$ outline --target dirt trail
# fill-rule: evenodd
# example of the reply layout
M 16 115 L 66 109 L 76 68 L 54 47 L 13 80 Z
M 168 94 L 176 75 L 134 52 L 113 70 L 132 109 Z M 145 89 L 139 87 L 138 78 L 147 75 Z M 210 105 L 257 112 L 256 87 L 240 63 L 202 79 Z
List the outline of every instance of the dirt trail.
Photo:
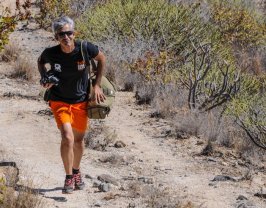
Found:
M 101 138 L 112 140 L 103 152 L 87 148 L 82 163 L 82 173 L 86 176 L 85 181 L 87 185 L 85 190 L 76 192 L 71 195 L 62 195 L 61 190 L 64 178 L 64 172 L 59 150 L 60 142 L 60 135 L 52 116 L 45 114 L 49 113 L 47 104 L 38 96 L 41 89 L 37 83 L 29 83 L 24 81 L 12 79 L 7 76 L 13 67 L 6 63 L 0 62 L 0 148 L 6 151 L 6 158 L 17 162 L 21 171 L 20 179 L 31 177 L 41 195 L 46 207 L 72 208 L 87 207 L 121 208 L 130 207 L 147 207 L 143 198 L 150 199 L 160 192 L 155 190 L 164 189 L 169 191 L 170 196 L 161 197 L 170 202 L 175 196 L 181 201 L 189 201 L 198 206 L 209 208 L 218 208 L 241 207 L 241 201 L 237 200 L 239 195 L 243 195 L 249 199 L 242 203 L 247 207 L 256 207 L 261 208 L 266 207 L 266 201 L 253 195 L 262 187 L 266 185 L 266 177 L 265 172 L 257 172 L 251 180 L 215 182 L 210 181 L 217 175 L 228 174 L 235 176 L 242 176 L 241 167 L 235 164 L 238 159 L 199 157 L 195 156 L 204 146 L 198 138 L 191 138 L 183 140 L 168 138 L 164 132 L 171 127 L 163 119 L 150 118 L 150 111 L 149 107 L 135 105 L 133 93 L 118 92 L 112 112 L 105 121 L 92 121 L 92 127 L 98 129 L 104 128 L 103 133 L 95 135 L 94 140 Z M 12 40 L 16 39 L 20 45 L 31 59 L 35 61 L 45 47 L 55 44 L 50 33 L 37 29 L 16 30 L 12 35 Z M 118 185 L 111 185 L 109 192 L 101 192 L 93 186 L 97 177 L 102 174 L 108 174 L 114 177 Z M 126 146 L 122 148 L 115 148 L 114 143 L 118 141 L 122 141 Z M 104 199 L 105 196 L 111 200 Z
M 68 208 L 85 207 L 127 207 L 132 202 L 138 207 L 145 207 L 139 197 L 131 198 L 127 191 L 120 190 L 127 182 L 125 178 L 133 180 L 143 177 L 152 179 L 150 187 L 156 187 L 161 186 L 173 190 L 180 200 L 188 200 L 198 205 L 203 203 L 203 207 L 213 208 L 217 207 L 235 207 L 236 199 L 241 194 L 251 198 L 256 188 L 246 182 L 222 182 L 210 187 L 210 180 L 222 171 L 217 166 L 203 163 L 187 155 L 187 144 L 178 144 L 182 147 L 175 152 L 163 138 L 147 135 L 145 131 L 151 131 L 159 136 L 160 129 L 166 128 L 167 124 L 163 121 L 151 121 L 152 126 L 142 125 L 149 121 L 148 110 L 135 105 L 132 93 L 118 92 L 113 111 L 102 125 L 115 131 L 115 139 L 123 141 L 127 146 L 118 150 L 111 145 L 106 151 L 86 150 L 82 164 L 83 175 L 89 175 L 95 178 L 102 174 L 108 174 L 116 178 L 120 187 L 113 186 L 110 192 L 99 192 L 97 188 L 93 188 L 93 180 L 86 178 L 87 188 L 83 191 L 77 191 L 71 195 L 61 195 L 61 188 L 64 178 L 64 172 L 59 153 L 60 135 L 51 116 L 43 115 L 39 112 L 44 112 L 47 108 L 46 104 L 42 101 L 17 98 L 0 98 L 0 105 L 1 112 L 0 121 L 1 148 L 4 148 L 10 157 L 19 163 L 22 178 L 29 175 L 33 178 L 38 190 L 43 196 L 46 207 L 64 207 Z M 121 156 L 124 162 L 120 164 L 102 163 L 101 159 L 110 155 Z M 111 193 L 118 195 L 110 201 L 102 200 Z M 265 202 L 255 199 L 258 207 L 263 207 Z M 196 143 L 195 139 L 191 138 L 189 142 Z M 94 121 L 93 126 L 98 126 Z

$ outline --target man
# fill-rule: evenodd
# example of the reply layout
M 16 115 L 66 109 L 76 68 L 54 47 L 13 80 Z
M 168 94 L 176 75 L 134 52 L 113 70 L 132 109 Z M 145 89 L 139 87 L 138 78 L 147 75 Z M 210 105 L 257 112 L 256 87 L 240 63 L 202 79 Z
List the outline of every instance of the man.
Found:
M 86 69 L 85 62 L 82 57 L 81 48 L 81 43 L 75 40 L 74 24 L 73 20 L 68 17 L 61 17 L 53 22 L 52 27 L 55 37 L 59 44 L 53 47 L 45 49 L 38 60 L 38 67 L 41 77 L 41 84 L 46 88 L 51 88 L 51 92 L 49 100 L 49 104 L 54 115 L 58 127 L 61 133 L 61 147 L 60 149 L 66 175 L 65 182 L 62 193 L 72 193 L 74 189 L 83 189 L 85 185 L 81 178 L 80 165 L 84 149 L 84 143 L 83 139 L 86 131 L 88 118 L 87 117 L 88 83 L 88 70 Z M 95 100 L 98 103 L 104 100 L 105 97 L 100 86 L 101 80 L 105 66 L 105 56 L 98 48 L 98 47 L 88 42 L 87 49 L 89 56 L 98 62 L 97 67 L 97 72 L 96 83 L 93 88 L 94 92 Z M 49 64 L 54 76 L 58 78 L 59 82 L 57 85 L 44 81 L 47 74 L 46 64 Z

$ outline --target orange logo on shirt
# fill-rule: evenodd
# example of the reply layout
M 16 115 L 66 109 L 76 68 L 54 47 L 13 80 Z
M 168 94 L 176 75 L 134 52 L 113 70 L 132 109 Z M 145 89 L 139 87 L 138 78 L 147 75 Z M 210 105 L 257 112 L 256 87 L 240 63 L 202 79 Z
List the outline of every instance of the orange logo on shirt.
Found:
M 79 61 L 77 62 L 78 70 L 84 70 L 86 66 L 85 63 L 85 61 L 83 60 L 81 61 Z

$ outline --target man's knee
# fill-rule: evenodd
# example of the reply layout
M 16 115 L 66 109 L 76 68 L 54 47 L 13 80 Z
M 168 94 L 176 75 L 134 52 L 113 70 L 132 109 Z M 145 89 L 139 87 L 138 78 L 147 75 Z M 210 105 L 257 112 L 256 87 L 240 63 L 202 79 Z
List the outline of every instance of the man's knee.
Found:
M 70 130 L 72 129 L 62 129 L 61 132 L 62 139 L 62 143 L 63 145 L 72 146 L 74 145 L 74 136 L 72 131 Z

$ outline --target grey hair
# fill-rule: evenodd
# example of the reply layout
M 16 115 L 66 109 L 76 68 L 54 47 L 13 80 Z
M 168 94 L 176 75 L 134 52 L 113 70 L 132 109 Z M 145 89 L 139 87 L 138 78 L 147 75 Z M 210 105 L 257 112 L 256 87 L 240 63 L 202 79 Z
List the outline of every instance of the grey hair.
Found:
M 61 17 L 55 20 L 52 24 L 52 29 L 54 33 L 55 34 L 67 24 L 69 24 L 71 30 L 74 31 L 74 27 L 75 25 L 73 20 L 67 16 L 63 16 L 65 17 Z

